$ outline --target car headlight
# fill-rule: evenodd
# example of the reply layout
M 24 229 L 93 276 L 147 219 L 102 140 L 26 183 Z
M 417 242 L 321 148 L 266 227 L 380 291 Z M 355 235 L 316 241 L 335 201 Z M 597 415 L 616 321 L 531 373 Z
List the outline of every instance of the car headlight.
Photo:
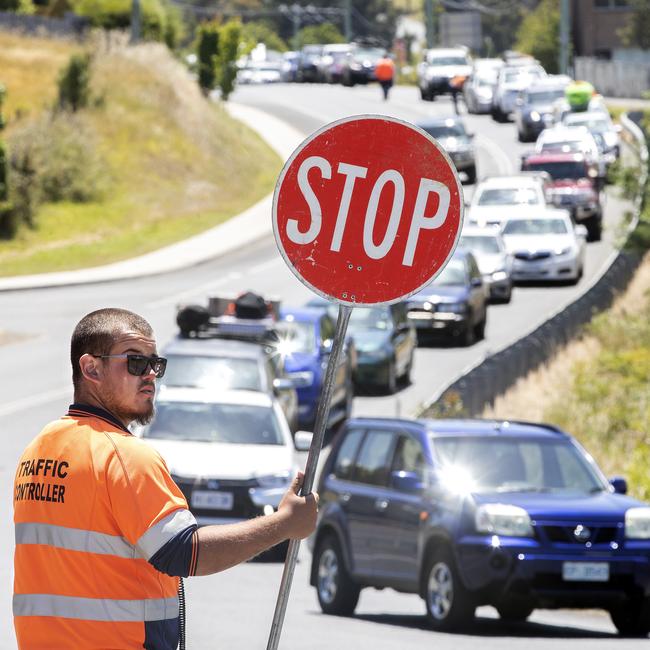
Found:
M 627 510 L 625 514 L 625 537 L 629 539 L 650 539 L 650 507 L 635 507 Z
M 287 488 L 291 481 L 291 473 L 287 471 L 276 474 L 255 477 L 259 487 L 268 489 Z
M 541 116 L 539 112 L 535 110 L 534 110 L 530 112 L 530 118 L 531 120 L 536 122 L 541 120 Z
M 439 312 L 464 313 L 467 309 L 467 304 L 460 302 L 458 303 L 443 303 L 439 304 L 438 309 Z
M 498 270 L 492 273 L 492 278 L 494 281 L 498 281 L 505 280 L 507 277 L 507 273 L 503 270 Z
M 314 382 L 314 373 L 311 371 L 303 371 L 299 372 L 289 373 L 288 376 L 292 381 L 296 388 L 311 386 Z
M 520 507 L 511 505 L 494 503 L 496 504 L 485 504 L 478 507 L 475 516 L 475 520 L 476 530 L 481 533 L 520 537 L 533 537 L 533 532 L 530 517 L 526 511 Z
M 570 247 L 560 248 L 561 247 L 556 248 L 554 252 L 556 256 L 561 256 L 567 254 L 571 252 L 572 248 L 569 246 Z

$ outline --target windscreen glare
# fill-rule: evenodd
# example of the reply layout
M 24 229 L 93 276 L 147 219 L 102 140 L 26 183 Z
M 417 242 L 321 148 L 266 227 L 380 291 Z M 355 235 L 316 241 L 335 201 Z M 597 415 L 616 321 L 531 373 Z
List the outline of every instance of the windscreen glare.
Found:
M 283 438 L 279 424 L 272 408 L 249 405 L 227 404 L 213 404 L 182 402 L 167 402 L 161 401 L 156 404 L 156 412 L 153 420 L 143 433 L 145 438 L 218 443 L 268 445 L 283 445 Z
M 459 246 L 480 254 L 499 254 L 501 251 L 497 238 L 493 236 L 483 236 L 465 235 L 467 236 L 462 236 L 459 242 Z
M 566 222 L 561 219 L 544 218 L 546 219 L 522 219 L 512 220 L 506 223 L 503 229 L 503 235 L 534 235 L 565 234 L 568 232 Z
M 518 205 L 520 204 L 533 205 L 540 203 L 539 194 L 532 188 L 493 188 L 483 190 L 480 194 L 478 198 L 477 204 L 483 206 L 508 205 Z
M 316 343 L 316 336 L 314 326 L 311 322 L 286 321 L 277 324 L 276 328 L 280 338 L 286 345 L 288 350 L 292 353 L 298 353 L 309 354 L 313 353 Z
M 207 388 L 218 390 L 226 390 L 237 389 L 259 391 L 263 391 L 261 370 L 256 359 L 223 357 L 199 356 L 169 355 L 166 372 L 162 381 L 163 385 L 176 387 Z
M 348 328 L 351 334 L 358 332 L 374 329 L 383 330 L 388 330 L 391 326 L 392 321 L 389 307 L 382 306 L 380 307 L 358 307 L 353 309 L 350 318 Z
M 464 263 L 461 261 L 452 259 L 435 279 L 432 284 L 440 286 L 443 285 L 463 285 L 467 283 L 467 278 Z
M 590 462 L 578 448 L 567 440 L 558 440 L 505 437 L 501 438 L 445 437 L 432 438 L 434 450 L 441 467 L 441 482 L 448 480 L 450 484 L 464 485 L 467 492 L 514 492 L 593 493 L 605 490 L 608 488 Z

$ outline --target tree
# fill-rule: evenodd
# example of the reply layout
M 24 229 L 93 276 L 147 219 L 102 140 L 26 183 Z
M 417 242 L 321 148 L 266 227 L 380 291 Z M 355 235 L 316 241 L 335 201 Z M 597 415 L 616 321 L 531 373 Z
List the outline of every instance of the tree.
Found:
M 633 12 L 628 19 L 626 26 L 619 31 L 620 36 L 626 46 L 644 49 L 650 49 L 650 8 L 648 4 L 648 0 L 629 0 L 629 5 Z
M 58 80 L 59 107 L 65 110 L 70 109 L 73 113 L 84 107 L 88 104 L 90 93 L 90 70 L 91 60 L 89 54 L 73 54 L 70 59 L 66 67 L 62 70 Z
M 243 53 L 247 54 L 259 43 L 263 43 L 268 49 L 283 52 L 288 49 L 286 43 L 270 25 L 269 23 L 261 21 L 254 21 L 242 24 L 242 33 Z
M 525 16 L 517 33 L 516 49 L 520 51 L 531 55 L 538 59 L 545 69 L 550 73 L 557 73 L 559 66 L 560 41 L 559 37 L 560 25 L 560 15 L 559 0 L 541 0 L 537 8 Z
M 296 47 L 299 48 L 304 45 L 315 44 L 340 43 L 347 41 L 338 28 L 332 23 L 326 22 L 318 25 L 307 26 L 303 28 L 298 32 L 296 40 L 297 40 Z
M 219 31 L 219 40 L 218 53 L 216 58 L 218 78 L 222 99 L 227 100 L 235 86 L 235 80 L 237 72 L 236 61 L 239 55 L 239 49 L 241 41 L 241 34 L 242 30 L 241 23 L 237 20 L 231 20 L 223 25 Z
M 198 81 L 200 87 L 206 94 L 215 87 L 216 81 L 216 60 L 219 50 L 219 39 L 220 37 L 219 24 L 214 21 L 202 23 L 198 28 L 197 45 L 198 73 Z
M 34 13 L 34 6 L 31 0 L 0 0 L 0 11 L 12 11 L 17 13 L 30 14 Z

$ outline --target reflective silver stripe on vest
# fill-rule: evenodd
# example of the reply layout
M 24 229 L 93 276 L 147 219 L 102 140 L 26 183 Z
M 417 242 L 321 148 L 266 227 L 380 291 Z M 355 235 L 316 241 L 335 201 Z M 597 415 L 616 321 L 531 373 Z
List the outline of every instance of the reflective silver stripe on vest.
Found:
M 85 598 L 43 594 L 16 594 L 13 598 L 13 616 L 43 616 L 109 622 L 129 622 L 154 621 L 177 618 L 179 614 L 178 598 L 135 600 L 120 600 Z
M 125 558 L 137 558 L 137 549 L 122 537 L 91 531 L 48 524 L 36 523 L 17 523 L 15 527 L 15 544 L 41 544 L 68 550 L 115 556 Z
M 191 526 L 196 525 L 196 520 L 189 510 L 183 509 L 179 509 L 161 520 L 140 537 L 136 544 L 142 556 L 148 560 L 166 543 L 174 537 L 180 532 Z

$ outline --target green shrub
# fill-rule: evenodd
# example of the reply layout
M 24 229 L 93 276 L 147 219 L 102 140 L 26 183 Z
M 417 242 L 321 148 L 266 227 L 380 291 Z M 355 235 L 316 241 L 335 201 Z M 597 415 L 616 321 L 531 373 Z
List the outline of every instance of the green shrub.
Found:
M 265 22 L 259 21 L 253 21 L 242 25 L 243 54 L 247 54 L 255 48 L 258 43 L 263 43 L 269 49 L 282 52 L 286 51 L 288 48 L 286 43 L 270 25 Z
M 16 236 L 19 224 L 19 217 L 17 212 L 9 202 L 0 202 L 0 240 L 11 240 Z
M 219 50 L 219 40 L 220 36 L 218 23 L 213 21 L 204 23 L 198 27 L 197 46 L 198 70 L 198 80 L 200 88 L 207 93 L 215 87 L 216 81 L 216 60 Z
M 7 170 L 8 164 L 5 145 L 1 139 L 0 142 L 0 202 L 6 201 L 8 197 L 8 174 Z
M 89 54 L 73 54 L 67 65 L 62 71 L 58 80 L 58 101 L 60 109 L 76 111 L 88 105 L 90 92 L 89 88 L 90 80 L 90 72 L 91 60 Z
M 222 99 L 227 100 L 234 89 L 237 70 L 236 65 L 241 39 L 241 23 L 237 20 L 232 20 L 225 24 L 220 29 L 219 42 L 219 50 L 217 56 L 218 73 Z

